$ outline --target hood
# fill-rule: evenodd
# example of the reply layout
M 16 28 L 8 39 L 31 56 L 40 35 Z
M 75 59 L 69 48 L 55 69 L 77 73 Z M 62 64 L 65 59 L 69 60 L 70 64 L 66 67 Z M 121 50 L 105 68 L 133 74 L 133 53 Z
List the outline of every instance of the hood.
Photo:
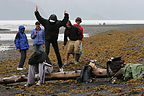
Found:
M 26 28 L 22 25 L 20 25 L 19 28 L 19 32 L 22 33 L 24 33 L 20 30 L 22 29 L 24 29 Z
M 57 20 L 57 16 L 54 14 L 53 14 L 49 17 L 49 21 L 52 23 L 56 22 Z

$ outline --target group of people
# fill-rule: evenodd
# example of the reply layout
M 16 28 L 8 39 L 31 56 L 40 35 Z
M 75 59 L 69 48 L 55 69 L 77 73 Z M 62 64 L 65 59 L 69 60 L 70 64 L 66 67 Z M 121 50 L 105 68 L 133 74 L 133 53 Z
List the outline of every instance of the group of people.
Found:
M 59 28 L 63 26 L 65 27 L 64 36 L 64 42 L 62 46 L 63 49 L 67 43 L 69 37 L 69 42 L 67 47 L 66 60 L 64 64 L 64 65 L 68 65 L 69 58 L 70 54 L 72 54 L 74 58 L 74 63 L 77 64 L 82 53 L 82 40 L 84 36 L 83 35 L 83 28 L 79 25 L 82 21 L 80 17 L 77 17 L 75 21 L 77 23 L 73 25 L 72 24 L 69 19 L 69 15 L 65 10 L 64 13 L 64 19 L 60 21 L 55 14 L 50 15 L 49 20 L 45 19 L 40 15 L 38 11 L 38 7 L 36 5 L 35 11 L 35 15 L 38 21 L 35 23 L 36 27 L 36 28 L 32 30 L 31 35 L 31 39 L 33 39 L 33 43 L 34 51 L 35 51 L 30 58 L 28 64 L 29 62 L 28 80 L 26 86 L 30 86 L 34 84 L 35 84 L 35 73 L 38 73 L 38 81 L 37 85 L 40 85 L 44 83 L 45 79 L 45 73 L 51 73 L 53 69 L 52 64 L 50 61 L 48 56 L 50 51 L 50 43 L 53 46 L 55 53 L 57 57 L 59 69 L 60 72 L 63 72 L 63 66 L 57 40 L 58 40 Z M 140 77 L 140 78 L 144 76 L 142 72 L 140 71 L 144 69 L 144 66 L 140 64 L 134 65 L 133 70 L 136 70 L 137 72 L 136 76 L 133 77 L 129 75 L 133 73 L 128 70 L 132 68 L 129 63 L 123 70 L 122 66 L 123 68 L 124 61 L 119 58 L 112 58 L 114 59 L 110 59 L 107 63 L 107 69 L 103 69 L 99 68 L 96 67 L 95 63 L 91 62 L 88 66 L 85 66 L 81 72 L 80 78 L 78 78 L 78 81 L 83 82 L 90 82 L 92 81 L 91 76 L 92 73 L 96 76 L 106 76 L 111 77 L 112 75 L 112 79 L 115 77 L 120 78 L 118 77 L 122 78 L 123 75 L 126 81 L 130 78 L 135 78 Z M 19 31 L 16 36 L 15 38 L 15 42 L 16 48 L 21 54 L 19 65 L 16 70 L 21 70 L 25 69 L 24 64 L 26 57 L 26 52 L 29 48 L 28 40 L 26 34 L 24 33 L 25 29 L 26 28 L 23 25 L 19 26 Z M 40 26 L 40 23 L 44 28 L 43 30 Z M 45 47 L 45 52 L 44 50 Z M 136 69 L 137 66 L 137 71 Z M 135 71 L 134 74 L 136 73 Z
M 41 16 L 38 11 L 38 7 L 36 6 L 35 10 L 35 14 L 36 18 L 38 21 L 35 23 L 36 27 L 36 28 L 32 30 L 31 35 L 31 39 L 33 39 L 33 43 L 34 51 L 38 53 L 38 54 L 42 54 L 44 53 L 44 49 L 45 47 L 45 52 L 47 56 L 48 57 L 50 50 L 50 45 L 51 43 L 53 47 L 56 55 L 57 57 L 59 69 L 60 72 L 63 72 L 63 65 L 60 54 L 57 39 L 58 41 L 59 28 L 63 26 L 65 27 L 64 36 L 64 43 L 62 47 L 64 48 L 64 47 L 67 43 L 69 37 L 69 42 L 68 44 L 66 60 L 64 64 L 65 65 L 69 64 L 68 63 L 69 56 L 71 53 L 74 57 L 75 62 L 73 63 L 78 64 L 79 59 L 81 54 L 82 54 L 82 43 L 83 33 L 83 29 L 80 25 L 80 24 L 82 21 L 80 17 L 77 17 L 75 21 L 77 24 L 72 25 L 69 19 L 69 15 L 65 10 L 64 13 L 64 19 L 62 20 L 58 20 L 56 15 L 54 14 L 50 15 L 49 19 L 45 19 L 42 17 Z M 29 45 L 27 37 L 25 33 L 25 28 L 22 24 L 20 27 L 19 25 L 19 31 L 16 36 L 15 39 L 15 44 L 16 48 L 21 54 L 19 65 L 17 68 L 17 70 L 22 70 L 27 68 L 24 67 L 24 63 L 26 58 L 26 53 L 29 48 Z M 38 63 L 37 65 L 37 67 L 35 64 L 35 71 L 38 72 L 40 67 Z M 31 71 L 33 70 L 31 65 L 29 68 L 30 72 Z M 44 60 L 45 63 L 51 63 L 51 62 L 47 62 L 47 60 Z M 43 30 L 40 26 L 40 23 L 44 28 Z M 44 62 L 39 62 L 39 63 L 43 63 Z M 49 58 L 47 59 L 50 61 Z M 39 53 L 37 52 L 41 52 Z

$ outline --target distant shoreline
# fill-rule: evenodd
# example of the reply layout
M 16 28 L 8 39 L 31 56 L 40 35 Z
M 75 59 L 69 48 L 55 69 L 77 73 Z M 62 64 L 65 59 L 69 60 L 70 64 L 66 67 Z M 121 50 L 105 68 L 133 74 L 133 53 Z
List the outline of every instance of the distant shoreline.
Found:
M 105 32 L 105 31 L 114 30 L 122 30 L 122 31 L 135 29 L 144 28 L 144 24 L 116 24 L 112 25 L 114 24 L 104 25 L 82 25 L 84 24 L 80 25 L 84 28 L 84 33 L 89 33 L 90 36 L 95 35 L 94 33 Z M 11 31 L 10 28 L 0 28 L 0 34 L 7 33 L 16 33 L 19 31 Z M 31 33 L 32 29 L 35 28 L 34 24 L 31 28 L 27 28 L 27 26 L 32 26 L 30 25 L 26 25 L 26 29 L 25 33 Z M 64 33 L 64 28 L 61 28 L 59 33 L 62 34 L 60 33 Z

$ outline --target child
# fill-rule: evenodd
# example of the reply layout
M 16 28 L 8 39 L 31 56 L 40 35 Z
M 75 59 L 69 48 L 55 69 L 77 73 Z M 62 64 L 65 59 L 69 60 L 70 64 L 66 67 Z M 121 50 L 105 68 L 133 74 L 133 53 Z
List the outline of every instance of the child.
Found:
M 72 25 L 78 27 L 82 32 L 82 39 L 84 36 L 83 37 L 84 32 L 83 34 L 83 29 L 80 24 L 82 21 L 83 20 L 79 17 L 78 16 L 75 20 L 76 24 Z M 80 48 L 80 54 L 77 54 L 77 62 L 79 62 L 80 57 L 82 53 L 82 43 L 81 41 Z M 74 55 L 74 54 L 73 53 L 73 55 Z
M 22 25 L 19 26 L 19 31 L 16 36 L 15 39 L 15 44 L 17 50 L 19 50 L 17 51 L 21 53 L 21 59 L 20 57 L 19 67 L 18 65 L 17 70 L 21 70 L 26 69 L 24 66 L 23 68 L 26 57 L 26 52 L 29 48 L 28 40 L 26 34 L 24 33 L 25 29 L 26 28 Z
M 35 24 L 36 26 L 36 28 L 32 30 L 31 35 L 31 39 L 35 40 L 33 42 L 34 50 L 37 51 L 43 51 L 43 47 L 45 46 L 44 34 L 44 30 L 40 27 L 40 22 L 37 21 Z

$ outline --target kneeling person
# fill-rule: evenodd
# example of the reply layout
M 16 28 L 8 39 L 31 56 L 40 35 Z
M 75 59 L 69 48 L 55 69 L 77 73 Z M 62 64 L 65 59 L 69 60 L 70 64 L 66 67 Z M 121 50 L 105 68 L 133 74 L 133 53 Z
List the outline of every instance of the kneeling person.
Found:
M 39 85 L 44 84 L 45 80 L 45 73 L 51 74 L 50 73 L 52 72 L 53 68 L 49 59 L 47 55 L 42 51 L 36 51 L 38 52 L 34 52 L 34 54 L 30 57 L 29 62 L 29 66 L 28 77 L 27 84 L 24 86 L 30 86 L 34 84 L 35 84 L 35 71 L 37 67 L 35 66 L 39 65 L 38 69 L 39 71 L 38 77 L 37 80 L 38 78 L 38 83 L 35 85 Z

